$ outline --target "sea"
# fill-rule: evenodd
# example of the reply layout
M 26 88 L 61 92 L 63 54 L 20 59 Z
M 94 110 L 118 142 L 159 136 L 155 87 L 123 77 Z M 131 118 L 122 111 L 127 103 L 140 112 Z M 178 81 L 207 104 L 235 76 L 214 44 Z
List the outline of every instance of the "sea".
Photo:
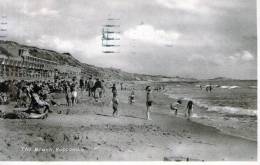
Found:
M 223 81 L 203 81 L 194 83 L 180 82 L 170 82 L 166 83 L 166 87 L 165 94 L 174 99 L 180 99 L 184 101 L 187 100 L 192 100 L 195 104 L 193 112 L 192 121 L 218 128 L 221 132 L 235 136 L 238 136 L 252 140 L 257 140 L 257 80 L 227 80 Z M 211 85 L 213 88 L 211 92 L 205 90 L 208 85 Z M 185 111 L 185 105 L 182 105 L 183 112 Z M 182 117 L 184 113 L 180 113 Z M 200 85 L 202 88 L 201 90 Z

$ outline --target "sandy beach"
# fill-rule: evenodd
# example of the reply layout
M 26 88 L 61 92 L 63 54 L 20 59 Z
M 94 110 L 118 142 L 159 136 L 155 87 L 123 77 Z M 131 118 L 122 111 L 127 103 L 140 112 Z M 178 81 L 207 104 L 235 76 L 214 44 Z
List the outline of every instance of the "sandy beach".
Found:
M 119 117 L 112 117 L 111 98 L 111 94 L 108 89 L 106 95 L 101 102 L 96 102 L 85 93 L 82 94 L 78 104 L 73 107 L 65 107 L 65 99 L 60 97 L 56 99 L 61 105 L 52 107 L 54 112 L 49 114 L 48 118 L 43 120 L 22 120 L 0 119 L 0 145 L 2 146 L 0 150 L 0 160 L 53 161 L 60 160 L 78 160 L 82 161 L 87 160 L 131 160 L 154 160 L 161 161 L 166 160 L 179 161 L 221 161 L 225 160 L 234 161 L 257 161 L 257 141 L 251 140 L 225 134 L 215 128 L 197 123 L 193 121 L 189 121 L 181 117 L 173 115 L 166 115 L 169 110 L 169 103 L 175 101 L 159 92 L 153 92 L 155 103 L 152 108 L 151 121 L 145 120 L 145 91 L 141 90 L 136 90 L 136 103 L 131 106 L 128 102 L 128 98 L 130 91 L 119 91 Z

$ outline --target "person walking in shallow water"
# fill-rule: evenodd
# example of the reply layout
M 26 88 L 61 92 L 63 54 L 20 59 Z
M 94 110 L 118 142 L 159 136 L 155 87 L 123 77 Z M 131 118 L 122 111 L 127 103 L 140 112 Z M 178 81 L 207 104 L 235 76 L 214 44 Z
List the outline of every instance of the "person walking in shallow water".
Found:
M 189 120 L 192 114 L 193 108 L 193 104 L 194 104 L 190 99 L 187 104 L 185 115 L 185 118 L 186 116 L 188 120 Z
M 151 107 L 153 102 L 151 92 L 151 88 L 152 87 L 148 86 L 146 88 L 146 105 L 147 109 L 146 114 L 146 118 L 147 120 L 151 120 L 150 115 Z
M 173 111 L 175 111 L 175 115 L 177 115 L 179 107 L 182 103 L 182 102 L 183 101 L 179 100 L 175 103 L 171 103 L 170 105 L 170 109 Z

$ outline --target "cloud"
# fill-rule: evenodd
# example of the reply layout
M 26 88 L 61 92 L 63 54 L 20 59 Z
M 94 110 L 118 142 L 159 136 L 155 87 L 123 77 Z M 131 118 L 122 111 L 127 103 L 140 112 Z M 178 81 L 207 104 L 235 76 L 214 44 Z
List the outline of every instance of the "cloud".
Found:
M 254 56 L 248 51 L 243 51 L 243 53 L 241 57 L 242 60 L 246 61 L 250 61 L 254 60 Z
M 167 31 L 167 32 L 161 29 L 155 29 L 153 26 L 146 24 L 142 25 L 139 25 L 134 28 L 129 29 L 124 32 L 124 36 L 125 36 L 130 39 L 137 40 L 148 43 L 157 44 L 174 44 L 179 38 L 181 34 L 177 32 L 173 31 Z
M 72 42 L 68 41 L 67 41 L 56 36 L 54 36 L 42 35 L 40 38 L 35 41 L 33 41 L 42 47 L 50 47 L 50 48 L 52 47 L 59 51 L 72 51 L 74 48 L 74 44 Z
M 35 10 L 29 10 L 26 4 L 25 4 L 21 10 L 21 14 L 22 13 L 26 15 L 34 17 L 37 16 L 57 16 L 59 13 L 59 11 L 51 9 L 45 7 Z
M 210 12 L 210 8 L 206 5 L 205 4 L 205 0 L 204 2 L 199 0 L 156 0 L 157 3 L 162 6 L 170 9 L 174 9 L 186 11 L 196 13 L 208 13 Z
M 244 61 L 249 62 L 254 60 L 254 57 L 249 51 L 245 50 L 244 51 L 236 53 L 233 55 L 228 57 L 228 59 L 232 60 L 233 62 Z
M 13 40 L 21 43 L 62 52 L 69 52 L 79 60 L 90 64 L 107 67 L 112 66 L 118 67 L 126 71 L 147 73 L 152 74 L 163 74 L 184 76 L 189 75 L 195 77 L 212 77 L 221 75 L 226 76 L 243 78 L 247 76 L 256 77 L 257 40 L 256 11 L 256 1 L 234 0 L 157 0 L 148 1 L 132 0 L 112 0 L 108 1 L 104 0 L 91 1 L 81 0 L 76 1 L 62 0 L 46 0 L 42 1 L 28 0 L 0 0 L 1 12 L 8 16 L 8 40 Z M 102 31 L 102 25 L 105 24 L 108 17 L 120 18 L 120 29 L 121 33 L 119 54 L 103 54 L 100 36 Z M 141 26 L 140 22 L 145 22 Z
M 102 52 L 101 41 L 101 36 L 97 36 L 93 38 L 89 39 L 80 39 L 76 38 L 72 39 L 68 39 L 56 36 L 44 35 L 43 35 L 38 38 L 33 40 L 34 39 L 27 39 L 26 42 L 27 44 L 40 47 L 41 48 L 49 49 L 57 51 L 62 53 L 65 52 L 69 52 L 73 54 L 74 56 L 80 60 L 87 61 L 88 58 L 93 58 L 98 57 L 104 55 Z
M 189 62 L 199 60 L 205 61 L 206 60 L 205 56 L 198 54 L 192 54 L 188 59 Z

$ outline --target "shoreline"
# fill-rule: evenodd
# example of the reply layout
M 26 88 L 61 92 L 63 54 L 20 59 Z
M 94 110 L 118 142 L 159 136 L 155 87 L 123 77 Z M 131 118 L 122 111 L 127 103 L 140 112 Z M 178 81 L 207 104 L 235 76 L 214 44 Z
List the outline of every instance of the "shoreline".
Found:
M 239 128 L 234 128 L 235 132 L 231 132 L 228 130 L 228 126 L 220 126 L 215 125 L 219 123 L 216 122 L 222 122 L 220 121 L 215 122 L 217 123 L 212 123 L 209 121 L 208 123 L 202 120 L 203 118 L 201 115 L 200 118 L 192 118 L 193 122 L 207 126 L 209 126 L 213 128 L 217 129 L 222 133 L 228 135 L 237 137 L 253 141 L 257 142 L 257 123 L 256 126 L 255 131 L 252 135 L 252 133 L 248 134 L 250 133 L 244 133 L 238 132 L 239 130 Z M 172 98 L 169 94 L 165 93 L 165 91 L 164 91 L 160 93 L 168 99 L 169 99 L 173 102 L 176 102 L 177 100 L 176 98 Z M 200 111 L 206 111 L 207 113 L 207 109 L 199 106 L 195 105 L 195 108 Z M 177 117 L 185 119 L 185 117 L 183 116 L 178 115 Z M 186 105 L 187 99 L 186 101 L 185 99 L 183 104 Z M 170 110 L 169 108 L 169 113 L 165 113 L 169 115 L 170 114 Z M 198 115 L 197 114 L 196 111 L 194 114 Z M 248 117 L 253 117 L 251 116 L 245 116 Z M 255 137 L 250 137 L 250 136 L 254 136 Z M 213 112 L 211 113 L 215 113 L 217 112 Z M 256 116 L 255 116 L 256 118 L 258 117 Z M 239 122 L 238 120 L 237 122 Z M 257 122 L 257 119 L 256 120 Z
M 136 103 L 131 106 L 128 102 L 128 98 L 130 91 L 118 91 L 119 95 L 119 117 L 112 117 L 112 110 L 110 102 L 111 98 L 110 92 L 108 89 L 103 102 L 94 102 L 92 98 L 86 97 L 86 92 L 80 98 L 80 102 L 73 107 L 67 107 L 62 105 L 65 101 L 65 98 L 57 99 L 61 105 L 62 106 L 52 107 L 54 112 L 50 114 L 48 118 L 44 120 L 20 120 L 0 119 L 0 144 L 5 147 L 0 148 L 0 160 L 31 160 L 35 161 L 80 160 L 107 160 L 111 161 L 126 160 L 155 160 L 159 161 L 168 160 L 176 161 L 181 158 L 184 161 L 188 160 L 201 161 L 242 160 L 253 161 L 257 160 L 257 147 L 256 142 L 220 133 L 216 128 L 191 121 L 190 122 L 178 116 L 171 116 L 167 114 L 169 111 L 169 105 L 165 103 L 173 100 L 160 93 L 155 96 L 156 102 L 152 108 L 151 121 L 145 120 L 145 91 L 139 89 L 136 93 Z M 81 152 L 21 152 L 21 147 L 48 149 L 49 148 L 79 148 Z M 69 111 L 69 115 L 65 113 Z

